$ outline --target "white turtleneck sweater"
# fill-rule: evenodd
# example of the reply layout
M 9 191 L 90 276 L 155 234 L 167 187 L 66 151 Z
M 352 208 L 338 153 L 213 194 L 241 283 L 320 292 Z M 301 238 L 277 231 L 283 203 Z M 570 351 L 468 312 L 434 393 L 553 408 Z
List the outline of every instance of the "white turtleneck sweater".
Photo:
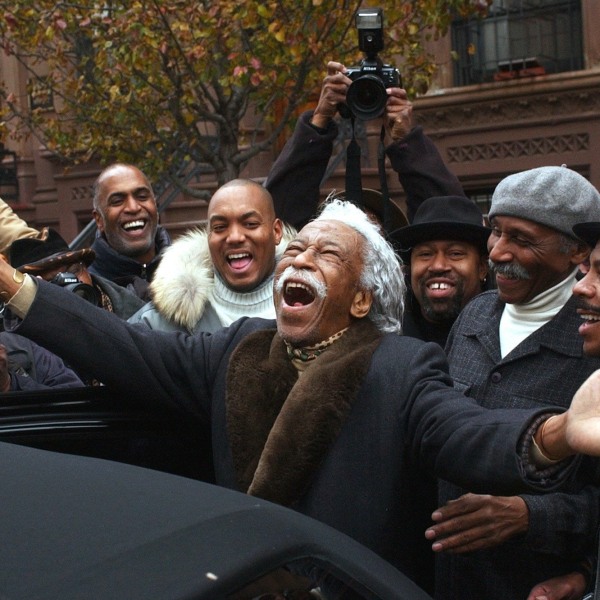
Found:
M 514 348 L 535 331 L 553 318 L 563 307 L 572 295 L 572 291 L 576 281 L 577 267 L 567 278 L 555 286 L 538 295 L 529 302 L 524 304 L 506 304 L 500 321 L 499 336 L 502 359 L 511 352 Z
M 235 292 L 227 287 L 219 275 L 215 271 L 214 284 L 210 297 L 210 303 L 217 314 L 223 326 L 228 326 L 235 321 L 244 316 L 258 317 L 269 319 L 275 319 L 275 312 L 273 300 L 273 284 L 274 274 L 272 274 L 256 288 L 248 292 Z

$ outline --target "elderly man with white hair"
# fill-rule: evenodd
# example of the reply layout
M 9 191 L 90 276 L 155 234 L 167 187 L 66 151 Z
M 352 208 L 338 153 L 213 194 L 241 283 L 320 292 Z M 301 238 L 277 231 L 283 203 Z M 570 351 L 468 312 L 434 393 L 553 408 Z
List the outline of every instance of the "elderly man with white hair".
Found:
M 43 344 L 77 366 L 91 368 L 99 379 L 148 404 L 185 412 L 198 422 L 199 435 L 211 435 L 216 483 L 292 507 L 349 534 L 419 581 L 423 567 L 414 548 L 423 535 L 418 522 L 419 475 L 424 468 L 462 484 L 475 481 L 479 490 L 514 491 L 530 486 L 541 491 L 557 484 L 556 465 L 536 470 L 528 450 L 539 411 L 486 411 L 453 389 L 442 348 L 400 335 L 404 286 L 401 268 L 392 249 L 361 210 L 340 200 L 327 206 L 316 220 L 305 226 L 289 244 L 275 272 L 276 321 L 245 317 L 214 334 L 151 331 L 125 322 L 49 284 L 22 275 L 0 262 L 0 292 L 14 318 L 5 317 L 5 325 Z M 580 459 L 568 461 L 560 473 L 569 475 Z

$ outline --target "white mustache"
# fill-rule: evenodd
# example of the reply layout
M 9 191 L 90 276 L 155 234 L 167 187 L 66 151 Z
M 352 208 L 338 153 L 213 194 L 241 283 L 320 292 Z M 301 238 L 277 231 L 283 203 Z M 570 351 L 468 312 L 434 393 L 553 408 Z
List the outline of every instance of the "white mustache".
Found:
M 319 280 L 312 272 L 304 270 L 298 269 L 292 266 L 288 266 L 280 275 L 275 284 L 275 289 L 277 293 L 282 293 L 286 280 L 291 279 L 304 283 L 310 287 L 314 292 L 317 298 L 322 299 L 326 297 L 327 293 L 327 288 L 326 284 Z

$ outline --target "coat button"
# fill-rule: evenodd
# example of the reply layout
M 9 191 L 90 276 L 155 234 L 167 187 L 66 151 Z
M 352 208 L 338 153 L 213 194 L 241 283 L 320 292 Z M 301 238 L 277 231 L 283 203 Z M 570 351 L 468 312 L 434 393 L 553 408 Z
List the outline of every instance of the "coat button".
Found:
M 502 374 L 499 372 L 494 372 L 491 377 L 492 382 L 494 383 L 498 383 L 500 382 L 502 378 Z

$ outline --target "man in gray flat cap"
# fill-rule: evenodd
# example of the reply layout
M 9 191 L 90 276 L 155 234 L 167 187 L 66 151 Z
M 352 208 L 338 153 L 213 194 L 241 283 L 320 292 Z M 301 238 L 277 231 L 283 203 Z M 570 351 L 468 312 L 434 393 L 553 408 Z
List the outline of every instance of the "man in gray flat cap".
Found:
M 480 294 L 463 310 L 450 334 L 446 348 L 455 385 L 487 408 L 549 406 L 568 407 L 577 389 L 600 364 L 598 358 L 584 356 L 578 328 L 581 321 L 576 312 L 576 301 L 572 294 L 579 264 L 588 258 L 590 247 L 573 235 L 572 226 L 581 221 L 600 221 L 600 194 L 583 176 L 565 167 L 541 167 L 512 175 L 502 180 L 495 190 L 489 215 L 492 229 L 488 244 L 490 268 L 495 272 L 498 289 Z M 445 600 L 527 598 L 547 597 L 539 590 L 553 589 L 549 598 L 580 598 L 589 584 L 600 505 L 600 486 L 589 486 L 580 493 L 501 497 L 474 495 L 445 482 L 440 482 L 440 508 L 433 513 L 434 524 L 425 532 L 437 556 L 436 597 Z

